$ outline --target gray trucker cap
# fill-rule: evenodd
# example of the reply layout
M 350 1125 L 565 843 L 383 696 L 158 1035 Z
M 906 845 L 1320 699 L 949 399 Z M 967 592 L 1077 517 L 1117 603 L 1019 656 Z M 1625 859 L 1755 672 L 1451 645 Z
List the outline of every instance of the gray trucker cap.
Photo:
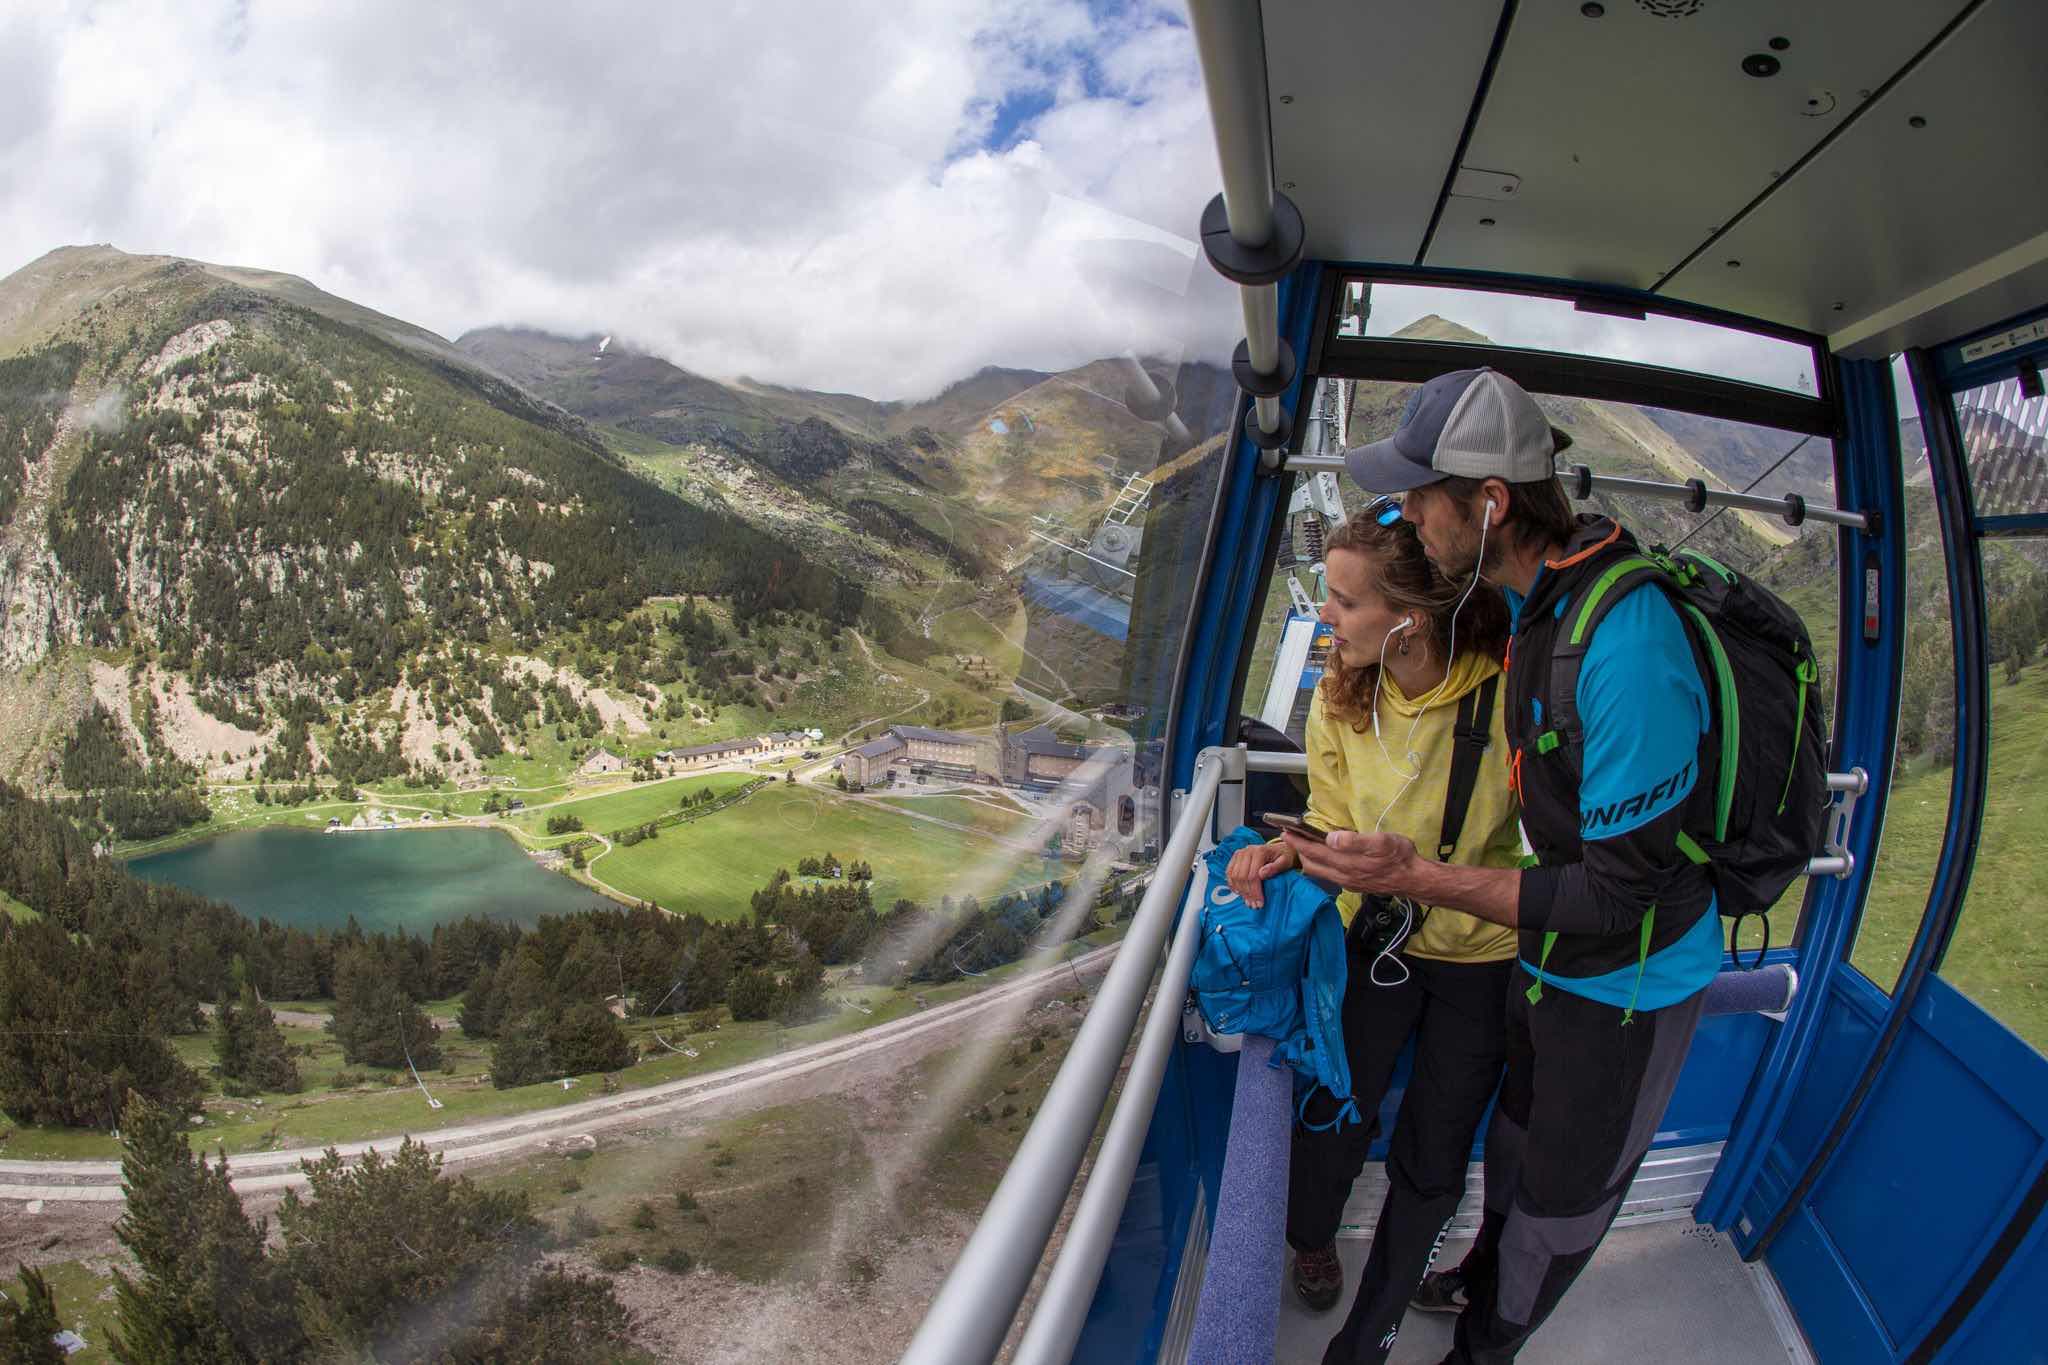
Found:
M 1394 435 L 1347 451 L 1347 473 L 1362 487 L 1373 492 L 1402 492 L 1453 476 L 1503 479 L 1511 483 L 1535 482 L 1555 475 L 1554 455 L 1572 444 L 1568 434 L 1550 425 L 1533 398 L 1517 383 L 1495 370 L 1482 368 L 1445 373 L 1423 384 L 1411 398 Z

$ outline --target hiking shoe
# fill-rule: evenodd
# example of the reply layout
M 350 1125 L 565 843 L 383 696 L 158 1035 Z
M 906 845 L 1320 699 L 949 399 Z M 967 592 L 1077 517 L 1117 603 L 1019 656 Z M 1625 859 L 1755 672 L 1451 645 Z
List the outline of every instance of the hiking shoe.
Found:
M 1333 1243 L 1320 1249 L 1295 1253 L 1293 1279 L 1294 1288 L 1307 1307 L 1316 1312 L 1326 1311 L 1337 1302 L 1343 1288 L 1343 1269 Z
M 1453 1314 L 1462 1312 L 1470 1302 L 1467 1282 L 1460 1269 L 1429 1273 L 1424 1276 L 1410 1300 L 1411 1307 L 1422 1311 Z

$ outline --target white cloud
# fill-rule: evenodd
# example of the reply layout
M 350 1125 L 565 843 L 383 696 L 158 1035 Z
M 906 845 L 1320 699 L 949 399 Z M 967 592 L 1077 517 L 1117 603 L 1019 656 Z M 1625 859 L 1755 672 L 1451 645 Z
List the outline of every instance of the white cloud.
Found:
M 17 15 L 1 33 L 0 271 L 79 240 L 289 271 L 334 292 L 449 335 L 497 322 L 616 334 L 701 372 L 887 396 L 923 395 L 988 363 L 1059 367 L 1125 349 L 1218 355 L 1235 336 L 1233 299 L 1198 261 L 1189 239 L 1217 179 L 1190 35 L 1174 11 L 1140 0 L 1103 17 L 1077 0 L 852 0 L 832 5 L 541 7 L 384 4 L 245 6 L 81 4 Z M 1032 98 L 1046 106 L 991 148 L 1001 112 Z

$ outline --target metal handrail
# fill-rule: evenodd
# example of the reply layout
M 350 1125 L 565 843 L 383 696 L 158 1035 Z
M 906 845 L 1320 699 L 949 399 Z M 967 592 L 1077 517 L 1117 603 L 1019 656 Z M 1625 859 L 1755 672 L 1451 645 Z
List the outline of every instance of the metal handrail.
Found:
M 994 1361 L 1041 1259 L 1089 1144 L 1151 982 L 1155 963 L 1180 903 L 1183 881 L 1207 828 L 1223 767 L 1219 762 L 1199 763 L 1151 884 L 1067 1056 L 970 1239 L 932 1303 L 902 1359 L 920 1365 L 958 1365 Z M 1156 1080 L 1146 1100 L 1156 1097 Z
M 1065 1237 L 1013 1359 L 1014 1365 L 1068 1365 L 1105 1266 L 1146 1138 L 1173 1044 L 1182 1027 L 1181 1007 L 1200 942 L 1200 903 L 1185 904 L 1127 1079 Z
M 1230 0 L 1191 0 L 1188 9 L 1218 148 L 1223 201 L 1231 237 L 1243 247 L 1259 248 L 1271 241 L 1274 231 L 1274 183 L 1267 99 L 1268 92 L 1262 29 L 1257 7 Z M 1240 291 L 1249 363 L 1257 374 L 1272 374 L 1279 366 L 1278 287 L 1242 285 Z M 1279 430 L 1281 408 L 1277 397 L 1258 397 L 1255 409 L 1260 430 L 1269 433 Z
M 1792 523 L 1795 513 L 1799 521 L 1815 521 L 1861 529 L 1868 527 L 1868 517 L 1863 513 L 1809 503 L 1799 498 L 1778 497 L 1705 488 L 1701 485 L 1592 474 L 1581 477 L 1575 469 L 1559 470 L 1558 479 L 1574 497 L 1584 497 L 1580 485 L 1591 491 L 1694 502 L 1698 511 L 1708 507 L 1728 507 L 1781 516 Z M 1286 469 L 1302 472 L 1344 472 L 1344 457 L 1293 455 L 1286 460 Z
M 1306 754 L 1269 751 L 1247 751 L 1244 760 L 1247 771 L 1302 775 L 1308 771 Z M 1837 852 L 1832 850 L 1809 860 L 1804 875 L 1811 877 L 1831 876 L 1839 878 L 1848 876 L 1855 868 L 1854 858 L 1844 850 Z M 1832 793 L 1849 793 L 1854 798 L 1867 792 L 1869 783 L 1868 774 L 1860 768 L 1847 772 L 1829 772 L 1826 776 L 1826 788 Z

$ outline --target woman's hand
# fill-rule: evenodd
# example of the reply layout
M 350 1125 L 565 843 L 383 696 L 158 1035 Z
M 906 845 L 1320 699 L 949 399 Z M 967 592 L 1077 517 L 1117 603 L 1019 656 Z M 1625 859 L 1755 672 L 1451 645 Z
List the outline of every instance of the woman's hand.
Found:
M 1227 880 L 1232 889 L 1248 904 L 1261 909 L 1264 903 L 1263 884 L 1265 879 L 1300 866 L 1295 852 L 1285 844 L 1259 844 L 1240 849 L 1233 857 L 1226 868 Z

